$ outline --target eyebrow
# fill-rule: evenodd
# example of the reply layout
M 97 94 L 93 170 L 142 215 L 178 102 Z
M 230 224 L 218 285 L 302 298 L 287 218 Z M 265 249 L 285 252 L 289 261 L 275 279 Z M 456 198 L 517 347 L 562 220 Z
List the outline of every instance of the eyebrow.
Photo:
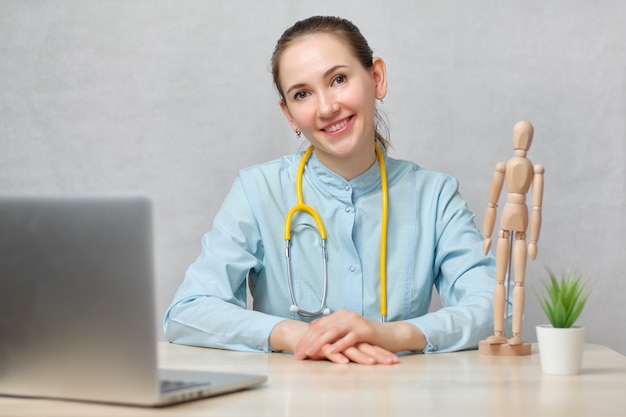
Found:
M 348 68 L 348 66 L 346 65 L 335 65 L 324 72 L 323 77 L 324 78 L 326 77 L 337 70 L 341 68 Z M 288 95 L 292 90 L 301 88 L 306 86 L 306 84 L 304 83 L 299 83 L 293 85 L 286 90 L 286 95 Z

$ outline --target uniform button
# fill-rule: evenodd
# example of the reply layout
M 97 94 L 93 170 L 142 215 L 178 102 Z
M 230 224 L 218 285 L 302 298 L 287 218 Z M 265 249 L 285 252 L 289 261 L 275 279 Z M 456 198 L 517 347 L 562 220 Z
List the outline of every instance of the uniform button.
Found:
M 357 269 L 356 268 L 354 265 L 351 265 L 349 268 L 350 271 L 353 272 Z
M 345 208 L 345 212 L 347 213 L 351 212 L 351 208 L 350 206 L 346 206 Z
M 346 184 L 344 187 L 345 191 L 349 191 L 350 189 L 351 188 L 349 184 Z

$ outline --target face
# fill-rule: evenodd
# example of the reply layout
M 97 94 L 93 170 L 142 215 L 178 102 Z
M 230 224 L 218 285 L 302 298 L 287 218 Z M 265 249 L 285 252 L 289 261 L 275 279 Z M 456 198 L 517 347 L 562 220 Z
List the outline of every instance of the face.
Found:
M 285 102 L 281 102 L 281 107 L 294 130 L 300 130 L 313 145 L 318 159 L 332 170 L 349 179 L 365 171 L 375 160 L 374 146 L 376 99 L 384 97 L 386 93 L 386 78 L 384 62 L 379 58 L 374 58 L 373 68 L 365 69 L 341 39 L 330 34 L 316 34 L 302 37 L 285 49 L 280 60 L 280 85 L 284 95 Z

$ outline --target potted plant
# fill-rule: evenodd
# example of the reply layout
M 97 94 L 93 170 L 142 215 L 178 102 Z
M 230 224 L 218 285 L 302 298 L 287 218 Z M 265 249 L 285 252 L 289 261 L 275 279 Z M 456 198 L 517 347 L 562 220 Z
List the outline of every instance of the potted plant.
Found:
M 572 272 L 566 271 L 558 278 L 551 270 L 547 269 L 549 278 L 544 284 L 545 293 L 539 296 L 539 302 L 551 325 L 540 325 L 536 327 L 538 344 L 541 366 L 544 373 L 562 375 L 574 375 L 580 372 L 585 339 L 585 327 L 575 325 L 576 321 L 584 308 L 590 293 L 583 281 L 583 276 L 576 271 Z

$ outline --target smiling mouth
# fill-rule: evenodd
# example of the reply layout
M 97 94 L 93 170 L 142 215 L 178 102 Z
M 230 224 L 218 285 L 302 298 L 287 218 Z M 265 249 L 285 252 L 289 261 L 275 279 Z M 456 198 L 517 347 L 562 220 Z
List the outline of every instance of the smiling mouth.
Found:
M 323 129 L 325 132 L 332 133 L 336 132 L 342 129 L 343 128 L 351 121 L 353 116 L 351 116 L 341 121 L 334 124 Z

